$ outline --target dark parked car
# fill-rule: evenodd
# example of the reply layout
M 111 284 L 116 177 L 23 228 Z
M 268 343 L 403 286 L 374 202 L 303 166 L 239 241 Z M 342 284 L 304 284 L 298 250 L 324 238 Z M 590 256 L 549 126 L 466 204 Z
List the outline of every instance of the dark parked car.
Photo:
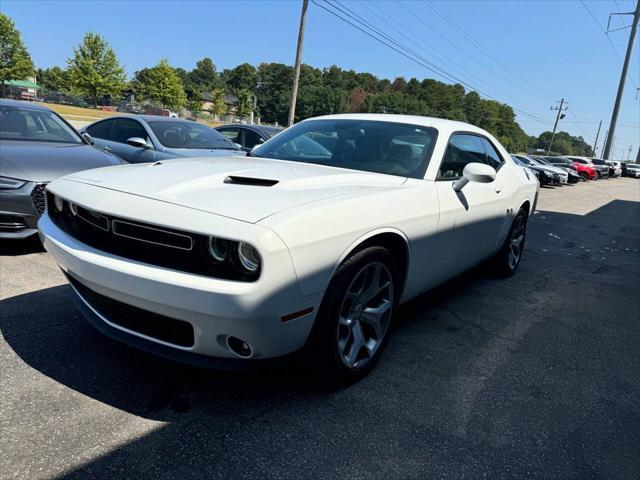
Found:
M 283 128 L 270 126 L 254 125 L 233 124 L 216 127 L 216 129 L 233 142 L 241 147 L 245 152 L 249 152 L 255 146 L 261 144 L 283 130 Z
M 117 165 L 124 163 L 115 156 L 96 150 L 56 113 L 45 107 L 31 103 L 8 100 L 0 100 L 0 238 L 25 238 L 37 233 L 37 219 L 45 211 L 45 187 L 47 183 L 68 174 L 87 169 Z
M 208 126 L 192 121 L 169 117 L 146 115 L 127 115 L 110 117 L 94 123 L 80 130 L 89 134 L 93 140 L 96 147 L 114 154 L 131 163 L 140 163 L 184 157 L 204 157 L 237 155 L 246 156 L 245 152 L 216 130 Z
M 524 156 L 518 156 L 512 155 L 512 158 L 516 164 L 529 169 L 535 173 L 541 186 L 544 185 L 555 186 L 560 184 L 560 175 L 536 163 Z

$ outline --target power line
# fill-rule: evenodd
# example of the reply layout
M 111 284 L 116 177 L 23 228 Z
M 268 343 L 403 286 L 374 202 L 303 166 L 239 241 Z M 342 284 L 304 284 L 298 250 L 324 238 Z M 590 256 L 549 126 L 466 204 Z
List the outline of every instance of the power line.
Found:
M 499 57 L 491 52 L 460 26 L 456 24 L 454 20 L 447 16 L 443 11 L 428 0 L 423 0 L 423 2 L 429 6 L 434 12 L 453 28 L 465 37 L 479 50 L 486 56 L 491 59 L 512 75 L 517 78 L 525 84 L 529 84 L 533 88 L 540 91 L 544 91 L 536 86 L 529 83 L 528 79 L 524 77 L 514 70 Z M 548 92 L 544 92 L 548 95 L 547 100 L 551 100 L 554 96 Z
M 401 24 L 388 12 L 383 11 L 376 3 L 372 3 L 368 4 L 359 0 L 357 0 L 359 4 L 374 16 L 392 29 L 404 38 L 411 42 L 416 42 L 425 47 L 427 47 L 421 38 L 407 27 L 406 25 Z M 466 68 L 462 65 L 449 58 L 449 59 L 444 58 L 439 52 L 430 50 L 429 54 L 438 57 L 440 61 L 446 64 L 452 64 L 462 70 Z M 491 89 L 493 86 L 482 80 L 477 78 L 473 80 L 486 86 Z M 386 18 L 371 9 L 371 7 L 375 7 L 380 12 L 388 18 Z M 398 28 L 387 20 L 390 20 L 401 27 L 401 29 Z M 403 32 L 405 31 L 413 37 L 413 39 Z M 515 100 L 515 98 L 510 95 L 505 95 L 508 97 Z M 424 49 L 421 51 L 427 52 Z
M 483 62 L 476 56 L 472 55 L 466 50 L 455 43 L 447 36 L 440 32 L 428 23 L 419 15 L 408 7 L 403 2 L 399 1 L 397 3 L 414 17 L 421 23 L 446 41 L 463 54 L 468 57 L 500 78 L 525 91 L 548 101 L 549 97 L 542 95 L 537 91 L 523 84 L 517 83 L 496 71 Z
M 600 22 L 584 0 L 580 0 L 582 4 L 598 27 L 604 33 L 611 48 L 616 56 L 618 60 L 621 64 L 624 63 L 622 59 L 603 24 L 600 23 Z M 634 80 L 627 74 L 627 77 L 632 84 L 637 88 L 639 87 Z
M 398 53 L 411 61 L 448 80 L 463 85 L 485 97 L 500 103 L 504 103 L 472 85 L 467 82 L 463 81 L 426 59 L 380 30 L 379 28 L 369 26 L 363 21 L 358 19 L 356 15 L 351 15 L 341 8 L 328 0 L 321 3 L 317 0 L 311 0 L 314 4 L 373 39 Z M 509 107 L 513 110 L 530 119 L 545 124 L 549 122 L 525 111 L 512 106 Z M 350 18 L 346 18 L 337 12 L 340 12 Z M 334 9 L 327 8 L 326 4 Z

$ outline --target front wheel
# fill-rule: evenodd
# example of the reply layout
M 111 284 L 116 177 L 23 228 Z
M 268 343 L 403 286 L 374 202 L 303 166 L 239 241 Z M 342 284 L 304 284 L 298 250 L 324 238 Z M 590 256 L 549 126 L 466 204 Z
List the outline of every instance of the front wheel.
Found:
M 383 247 L 373 246 L 357 252 L 343 262 L 336 272 L 328 288 L 318 314 L 309 344 L 312 364 L 320 375 L 333 381 L 352 381 L 361 378 L 371 370 L 379 358 L 387 339 L 391 319 L 397 296 L 397 272 L 390 253 Z
M 579 174 L 582 182 L 586 182 L 588 179 L 588 174 L 585 172 L 580 172 Z
M 528 217 L 524 209 L 520 208 L 512 224 L 512 226 L 502 248 L 494 258 L 494 266 L 499 276 L 506 277 L 513 275 L 516 271 L 523 255 L 526 237 L 526 230 Z

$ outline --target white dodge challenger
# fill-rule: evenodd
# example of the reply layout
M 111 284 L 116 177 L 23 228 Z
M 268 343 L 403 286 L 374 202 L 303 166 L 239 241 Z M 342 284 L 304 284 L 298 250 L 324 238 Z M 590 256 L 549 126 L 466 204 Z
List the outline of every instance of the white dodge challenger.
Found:
M 313 118 L 294 125 L 253 150 L 249 157 L 193 158 L 103 168 L 76 173 L 51 183 L 47 188 L 47 213 L 38 221 L 41 239 L 69 279 L 79 310 L 103 333 L 141 349 L 186 362 L 225 368 L 281 356 L 304 349 L 322 374 L 344 379 L 362 376 L 372 368 L 386 343 L 394 307 L 490 258 L 504 275 L 514 274 L 523 255 L 527 221 L 535 207 L 539 184 L 532 174 L 515 164 L 501 144 L 486 131 L 465 123 L 415 116 L 364 114 L 347 114 Z

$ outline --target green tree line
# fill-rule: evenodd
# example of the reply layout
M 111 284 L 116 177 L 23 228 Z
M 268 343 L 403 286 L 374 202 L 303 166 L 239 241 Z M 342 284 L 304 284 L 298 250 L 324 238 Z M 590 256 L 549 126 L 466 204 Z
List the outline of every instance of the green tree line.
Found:
M 86 33 L 82 43 L 74 48 L 65 68 L 55 66 L 35 71 L 39 83 L 47 90 L 82 95 L 94 104 L 106 94 L 116 101 L 133 92 L 138 100 L 177 110 L 182 108 L 199 113 L 206 98 L 210 114 L 219 115 L 227 112 L 229 105 L 225 99 L 229 96 L 234 99 L 232 106 L 236 114 L 242 117 L 248 116 L 254 109 L 254 96 L 256 100 L 255 113 L 266 123 L 286 124 L 293 77 L 293 67 L 282 63 L 240 64 L 234 68 L 218 71 L 212 59 L 203 57 L 191 71 L 174 67 L 164 58 L 157 65 L 136 71 L 128 81 L 116 54 L 107 41 L 97 33 Z M 335 65 L 322 69 L 302 64 L 295 121 L 326 114 L 352 112 L 422 115 L 469 122 L 490 132 L 511 152 L 548 148 L 551 132 L 544 132 L 537 137 L 528 135 L 517 122 L 515 112 L 508 104 L 482 98 L 476 91 L 467 91 L 461 84 L 448 84 L 432 79 L 379 78 L 370 73 L 343 69 Z M 0 79 L 21 79 L 33 72 L 33 63 L 10 19 L 0 13 Z M 561 154 L 592 155 L 591 146 L 581 137 L 559 131 L 554 139 L 553 152 Z

